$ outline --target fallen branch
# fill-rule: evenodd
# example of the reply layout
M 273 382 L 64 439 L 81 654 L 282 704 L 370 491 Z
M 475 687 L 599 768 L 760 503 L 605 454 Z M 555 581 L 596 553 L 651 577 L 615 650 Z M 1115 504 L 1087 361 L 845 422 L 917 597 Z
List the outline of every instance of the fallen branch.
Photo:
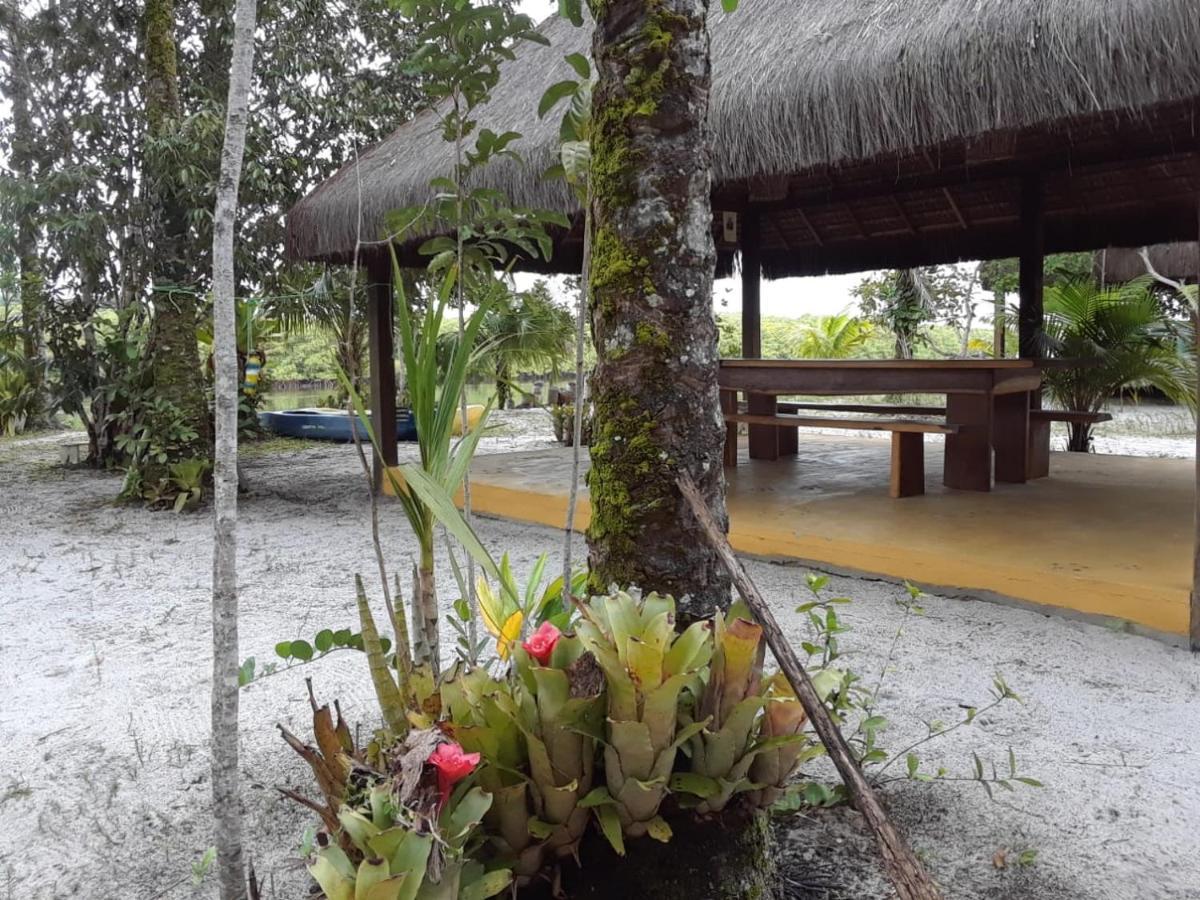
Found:
M 901 900 L 941 900 L 942 894 L 891 821 L 875 792 L 865 778 L 840 730 L 819 698 L 807 673 L 789 644 L 771 610 L 737 559 L 722 529 L 717 524 L 692 479 L 686 473 L 679 476 L 677 483 L 708 539 L 730 572 L 734 584 L 763 629 L 768 644 L 846 786 L 854 805 L 863 815 L 878 840 L 888 876 Z

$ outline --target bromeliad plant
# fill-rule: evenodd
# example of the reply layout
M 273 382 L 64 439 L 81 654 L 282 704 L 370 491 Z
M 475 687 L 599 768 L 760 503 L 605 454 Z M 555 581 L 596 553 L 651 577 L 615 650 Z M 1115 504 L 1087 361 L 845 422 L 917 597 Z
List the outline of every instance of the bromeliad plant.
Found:
M 723 811 L 736 794 L 754 791 L 754 799 L 768 806 L 802 757 L 807 760 L 822 752 L 821 746 L 811 744 L 802 732 L 806 717 L 802 706 L 777 678 L 763 681 L 764 647 L 763 632 L 746 607 L 737 603 L 727 616 L 718 611 L 713 618 L 714 646 L 712 662 L 697 679 L 692 705 L 681 708 L 679 721 L 690 728 L 697 721 L 703 726 L 687 742 L 690 770 L 673 776 L 672 788 L 696 796 L 695 808 L 701 815 Z
M 686 685 L 695 678 L 712 657 L 712 624 L 701 620 L 677 636 L 675 629 L 675 600 L 652 593 L 638 601 L 622 591 L 580 607 L 579 638 L 603 670 L 607 687 L 608 715 L 603 755 L 606 786 L 595 789 L 584 802 L 594 808 L 604 834 L 619 852 L 623 852 L 622 833 L 635 838 L 648 834 L 665 842 L 672 833 L 659 813 L 675 763 L 677 749 L 703 729 L 705 721 L 678 727 L 679 695 Z

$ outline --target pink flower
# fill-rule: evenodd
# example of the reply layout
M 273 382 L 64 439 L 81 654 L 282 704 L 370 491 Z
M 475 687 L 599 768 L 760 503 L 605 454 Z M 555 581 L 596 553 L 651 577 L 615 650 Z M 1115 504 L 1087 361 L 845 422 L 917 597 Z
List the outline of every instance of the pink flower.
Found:
M 438 785 L 441 796 L 441 803 L 445 804 L 449 798 L 453 786 L 471 773 L 478 766 L 481 757 L 479 753 L 466 753 L 457 742 L 440 743 L 426 761 L 437 770 Z
M 556 644 L 561 636 L 561 631 L 550 622 L 544 622 L 529 638 L 522 643 L 522 648 L 542 666 L 547 665 Z

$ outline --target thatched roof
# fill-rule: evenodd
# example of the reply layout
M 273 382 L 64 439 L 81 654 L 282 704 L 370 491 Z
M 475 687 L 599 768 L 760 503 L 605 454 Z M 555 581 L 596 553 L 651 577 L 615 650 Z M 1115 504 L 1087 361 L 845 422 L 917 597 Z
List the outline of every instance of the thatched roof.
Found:
M 1159 274 L 1172 279 L 1193 282 L 1200 278 L 1200 253 L 1195 242 L 1183 242 L 1152 246 L 1148 248 L 1151 263 Z M 1096 273 L 1108 283 L 1131 281 L 1148 273 L 1139 248 L 1110 248 L 1096 254 Z
M 1200 21 L 1195 0 L 744 0 L 736 13 L 726 15 L 714 1 L 711 22 L 713 74 L 710 120 L 717 208 L 747 208 L 765 197 L 777 208 L 801 206 L 799 216 L 767 224 L 767 266 L 785 275 L 787 255 L 802 250 L 830 258 L 824 269 L 843 269 L 857 261 L 857 251 L 836 251 L 842 218 L 873 242 L 889 226 L 856 198 L 905 187 L 904 178 L 945 198 L 935 215 L 917 195 L 893 204 L 918 256 L 977 250 L 967 238 L 928 243 L 938 229 L 975 226 L 970 196 L 956 197 L 929 177 L 944 171 L 965 186 L 989 165 L 999 168 L 1020 159 L 1052 158 L 1061 169 L 1063 145 L 1091 147 L 1098 162 L 1110 159 L 1099 151 L 1130 145 L 1128 129 L 1166 109 L 1169 121 L 1138 133 L 1173 140 L 1191 127 L 1191 150 L 1195 149 L 1194 117 L 1200 106 Z M 451 170 L 451 154 L 426 112 L 407 123 L 297 203 L 288 218 L 288 253 L 295 258 L 345 260 L 360 232 L 367 239 L 379 238 L 386 212 L 426 201 L 429 180 Z M 506 70 L 493 100 L 479 112 L 482 126 L 521 132 L 524 166 L 502 162 L 489 168 L 481 180 L 508 193 L 516 203 L 574 213 L 577 206 L 562 185 L 539 178 L 558 153 L 555 117 L 537 120 L 536 103 L 549 83 L 573 76 L 562 56 L 589 48 L 590 32 L 553 17 L 541 26 L 552 47 L 525 46 Z M 820 199 L 846 207 L 821 219 Z M 874 189 L 855 179 L 870 162 Z M 999 220 L 980 198 L 979 220 Z M 997 194 L 986 201 L 996 208 L 1010 200 Z M 1185 165 L 1176 180 L 1200 174 Z M 911 159 L 928 171 L 912 172 Z

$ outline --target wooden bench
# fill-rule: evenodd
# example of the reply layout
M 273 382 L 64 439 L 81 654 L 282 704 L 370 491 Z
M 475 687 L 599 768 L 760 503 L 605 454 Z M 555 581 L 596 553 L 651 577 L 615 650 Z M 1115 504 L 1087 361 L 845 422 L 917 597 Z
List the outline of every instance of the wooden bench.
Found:
M 1097 424 L 1112 421 L 1113 416 L 1109 413 L 1068 410 L 1044 409 L 1035 409 L 1030 411 L 1030 420 L 1037 422 L 1061 422 L 1075 424 Z
M 944 416 L 947 408 L 936 406 L 862 404 L 802 403 L 784 401 L 778 403 L 778 410 L 782 413 L 797 413 L 803 411 L 819 411 L 864 414 L 893 415 Z M 1109 413 L 1072 410 L 1042 409 L 1032 409 L 1029 414 L 1032 422 L 1060 422 L 1078 424 L 1097 424 L 1112 421 L 1113 417 Z
M 780 428 L 823 428 L 890 432 L 892 436 L 889 496 L 896 498 L 921 495 L 925 491 L 923 435 L 928 434 L 958 434 L 959 426 L 942 423 L 895 419 L 854 419 L 835 417 L 802 416 L 791 414 L 769 415 L 738 412 L 725 412 L 726 425 L 748 424 L 774 426 Z M 737 466 L 736 433 L 727 440 L 726 465 Z
M 786 401 L 779 401 L 776 408 L 781 412 L 794 413 L 802 411 L 817 411 L 888 415 L 944 416 L 947 410 L 944 406 L 889 405 L 877 404 L 849 404 L 813 402 L 805 403 Z

